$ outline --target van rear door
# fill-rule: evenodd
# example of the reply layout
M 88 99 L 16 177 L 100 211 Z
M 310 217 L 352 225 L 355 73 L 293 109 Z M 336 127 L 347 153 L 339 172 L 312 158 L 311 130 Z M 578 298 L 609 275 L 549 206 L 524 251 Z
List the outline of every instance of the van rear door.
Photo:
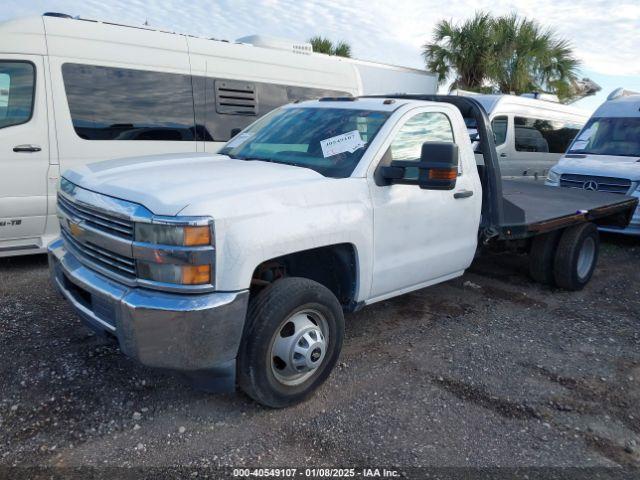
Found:
M 40 237 L 45 229 L 47 214 L 47 179 L 50 152 L 48 138 L 47 107 L 43 57 L 36 55 L 22 55 L 0 54 L 0 254 L 9 250 L 40 246 Z

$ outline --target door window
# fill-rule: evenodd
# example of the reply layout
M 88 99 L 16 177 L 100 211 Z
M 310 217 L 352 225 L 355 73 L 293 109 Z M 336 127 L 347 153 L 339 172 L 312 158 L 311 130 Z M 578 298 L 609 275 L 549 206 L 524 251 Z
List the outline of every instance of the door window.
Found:
M 451 124 L 448 118 L 445 114 L 438 112 L 425 112 L 416 115 L 407 121 L 396 135 L 390 146 L 391 152 L 391 159 L 394 161 L 420 161 L 421 151 L 423 143 L 428 141 L 439 142 L 454 142 Z
M 0 61 L 0 128 L 8 127 L 25 123 L 29 121 L 32 115 L 34 99 L 35 75 L 35 68 L 31 63 L 25 62 L 20 62 Z
M 492 128 L 494 135 L 495 145 L 499 146 L 505 143 L 507 134 L 508 121 L 508 117 L 504 116 L 495 117 L 492 121 Z
M 454 138 L 451 124 L 448 117 L 444 114 L 440 112 L 425 112 L 416 115 L 410 119 L 403 125 L 394 138 L 390 146 L 389 152 L 391 161 L 420 161 L 422 146 L 423 142 L 454 142 Z M 417 167 L 415 168 L 405 168 L 405 179 L 417 179 L 419 172 Z

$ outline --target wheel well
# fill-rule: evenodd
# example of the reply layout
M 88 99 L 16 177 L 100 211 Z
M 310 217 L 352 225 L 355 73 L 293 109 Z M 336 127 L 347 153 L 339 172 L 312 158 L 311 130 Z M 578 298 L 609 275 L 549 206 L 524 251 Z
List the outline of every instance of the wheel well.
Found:
M 317 282 L 328 288 L 337 298 L 345 310 L 351 310 L 355 308 L 355 297 L 357 281 L 357 260 L 355 247 L 351 244 L 338 244 L 293 253 L 268 260 L 257 266 L 253 273 L 251 284 L 251 295 L 277 280 L 284 277 L 303 277 Z

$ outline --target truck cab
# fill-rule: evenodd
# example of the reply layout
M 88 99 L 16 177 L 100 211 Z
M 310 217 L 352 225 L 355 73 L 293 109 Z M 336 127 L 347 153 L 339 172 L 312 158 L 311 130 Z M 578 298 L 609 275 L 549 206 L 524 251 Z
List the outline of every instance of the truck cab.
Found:
M 147 156 L 95 163 L 64 172 L 57 197 L 62 237 L 49 246 L 50 268 L 54 284 L 89 327 L 116 337 L 123 352 L 149 366 L 181 371 L 205 389 L 230 390 L 237 384 L 255 400 L 272 407 L 284 407 L 305 399 L 327 378 L 338 358 L 344 335 L 344 314 L 376 302 L 457 277 L 469 267 L 480 245 L 503 249 L 532 249 L 537 278 L 570 289 L 581 289 L 588 283 L 597 261 L 598 241 L 594 220 L 623 224 L 637 201 L 617 196 L 613 202 L 568 192 L 560 199 L 544 200 L 546 187 L 516 181 L 517 188 L 503 187 L 489 120 L 479 103 L 462 97 L 400 96 L 376 98 L 340 97 L 290 104 L 271 112 L 231 139 L 217 155 L 204 154 Z M 481 137 L 482 166 L 477 166 L 463 115 L 476 117 Z

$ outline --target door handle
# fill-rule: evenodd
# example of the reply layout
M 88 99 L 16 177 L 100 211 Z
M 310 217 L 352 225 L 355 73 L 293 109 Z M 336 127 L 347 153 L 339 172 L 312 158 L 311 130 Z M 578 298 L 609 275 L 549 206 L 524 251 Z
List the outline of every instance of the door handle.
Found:
M 36 145 L 24 144 L 23 145 L 19 145 L 14 147 L 13 150 L 15 152 L 37 152 L 41 151 L 41 147 Z
M 507 154 L 503 152 L 502 154 L 501 152 L 499 156 L 502 158 L 506 158 L 507 156 Z
M 472 191 L 467 190 L 464 190 L 454 193 L 454 198 L 457 199 L 467 198 L 472 196 L 474 192 Z

